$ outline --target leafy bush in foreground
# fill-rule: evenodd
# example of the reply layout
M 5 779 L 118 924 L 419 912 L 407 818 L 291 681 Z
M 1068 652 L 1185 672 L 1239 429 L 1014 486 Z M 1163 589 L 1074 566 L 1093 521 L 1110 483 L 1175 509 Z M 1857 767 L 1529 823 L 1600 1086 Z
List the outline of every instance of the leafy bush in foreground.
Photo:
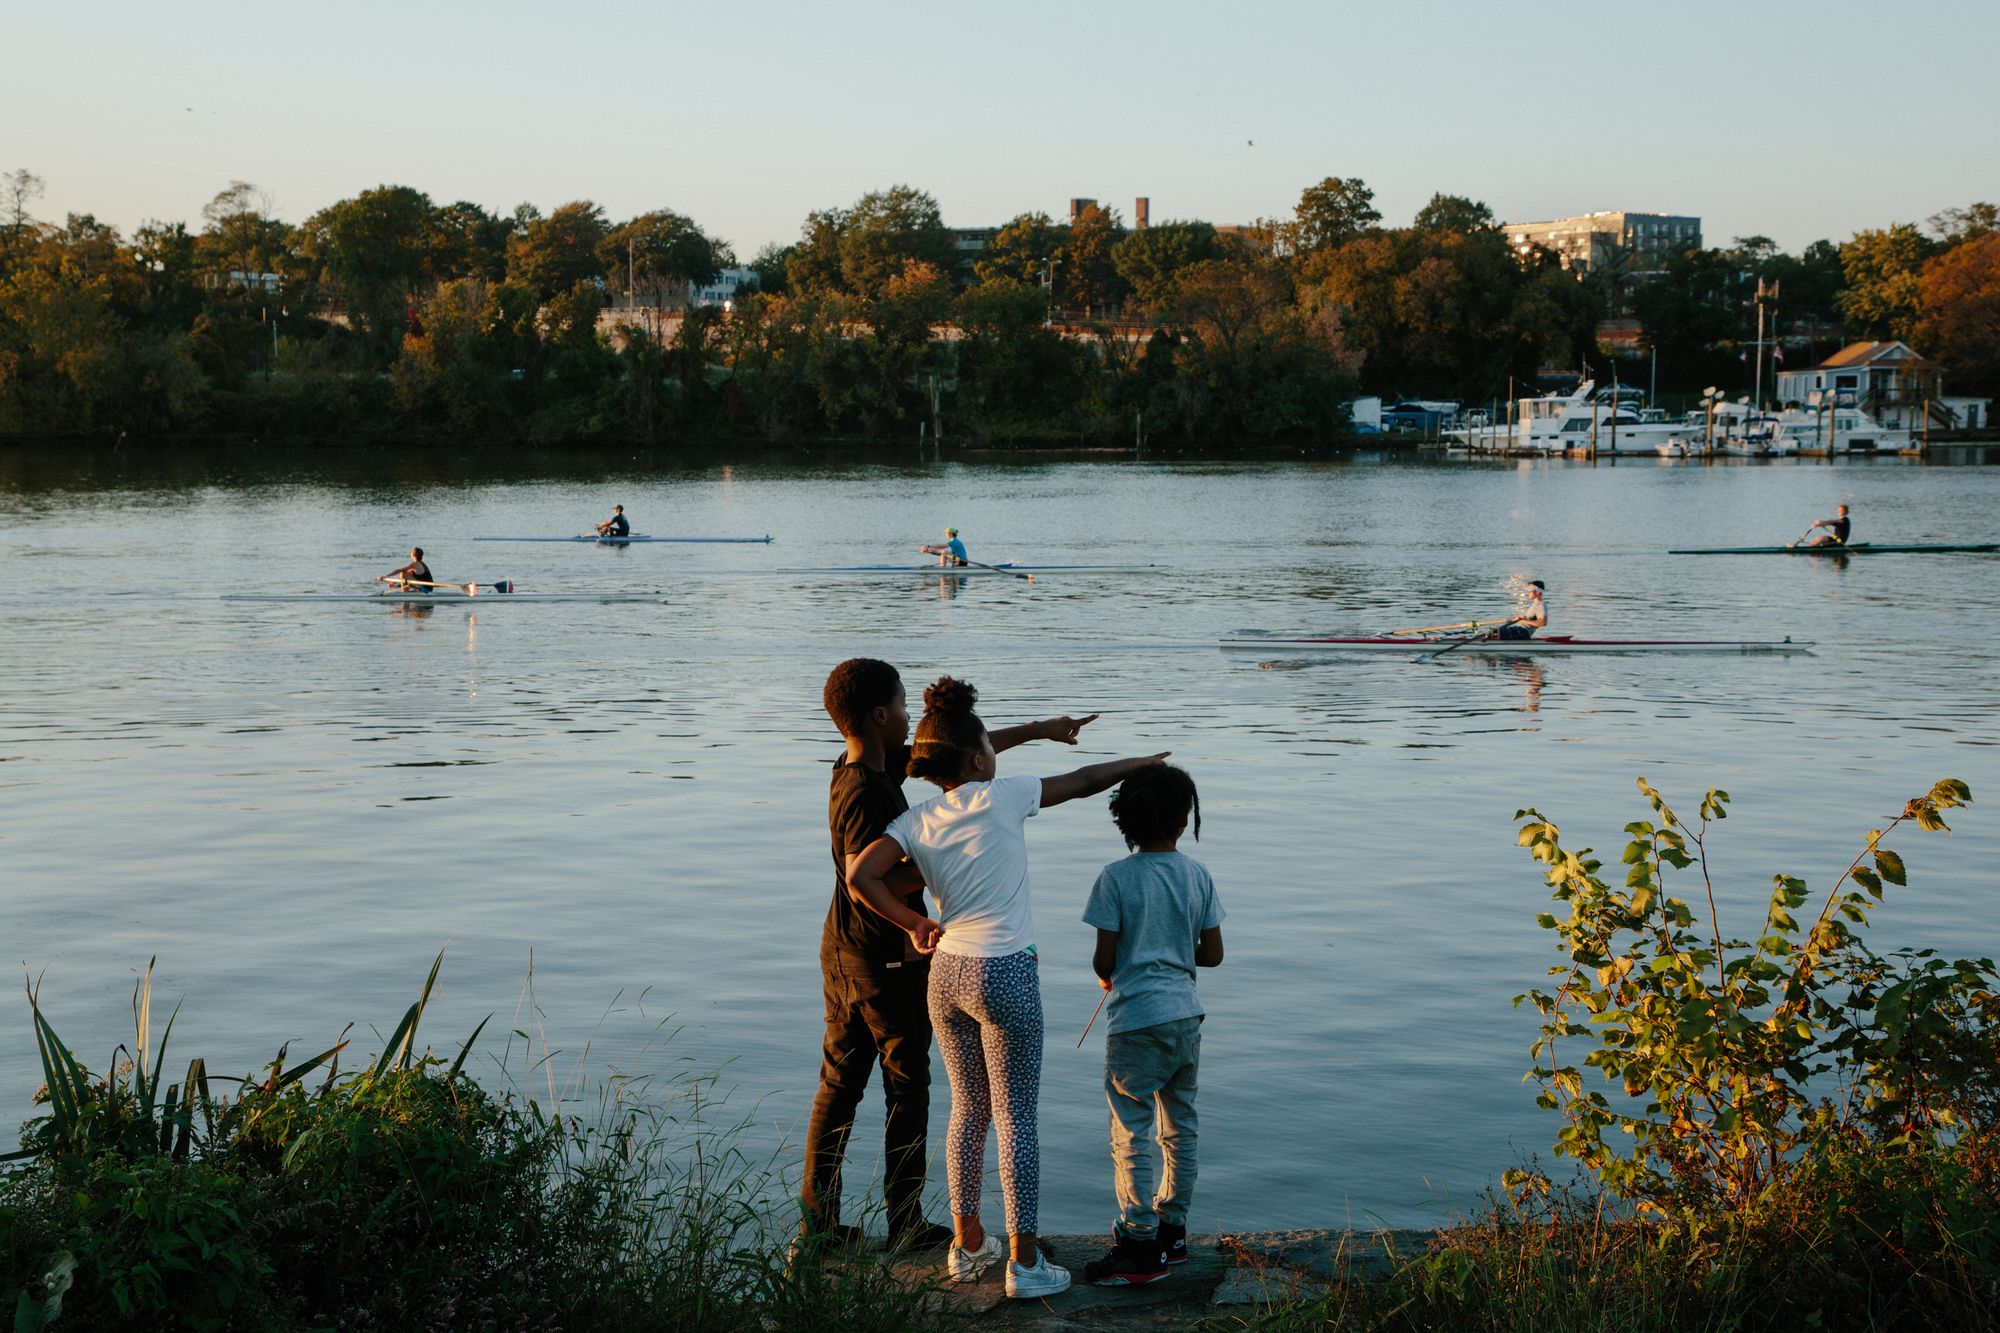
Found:
M 1346 1281 L 1211 1327 L 1269 1330 L 1731 1330 L 1992 1328 L 2000 1314 L 2000 1006 L 1990 960 L 1943 961 L 1927 949 L 1876 956 L 1860 935 L 1888 887 L 1906 884 L 1904 861 L 1883 840 L 1901 824 L 1944 831 L 1943 813 L 1972 801 L 1965 783 L 1943 780 L 1871 834 L 1805 924 L 1794 915 L 1809 901 L 1804 881 L 1778 875 L 1756 940 L 1725 939 L 1710 877 L 1708 832 L 1726 813 L 1727 793 L 1710 790 L 1690 827 L 1641 779 L 1656 818 L 1628 824 L 1623 887 L 1607 884 L 1590 852 L 1565 850 L 1555 824 L 1527 809 L 1519 840 L 1542 864 L 1564 914 L 1539 918 L 1562 944 L 1557 987 L 1526 994 L 1543 1019 L 1534 1052 L 1540 1103 L 1563 1116 L 1556 1152 L 1583 1167 L 1583 1178 L 1566 1184 L 1539 1170 L 1515 1170 L 1478 1220 L 1440 1232 L 1423 1255 L 1402 1256 L 1386 1281 Z M 1668 888 L 1674 872 L 1697 870 L 1705 914 Z M 1611 1086 L 1585 1084 L 1588 1069 Z

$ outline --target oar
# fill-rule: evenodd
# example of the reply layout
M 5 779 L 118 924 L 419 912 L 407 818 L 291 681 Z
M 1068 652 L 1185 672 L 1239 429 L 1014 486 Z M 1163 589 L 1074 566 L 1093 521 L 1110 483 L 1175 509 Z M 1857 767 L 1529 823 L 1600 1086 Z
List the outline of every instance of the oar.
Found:
M 1500 621 L 1469 621 L 1435 626 L 1398 629 L 1387 631 L 1385 637 L 1408 634 L 1433 633 L 1441 631 L 1459 629 L 1476 629 L 1488 626 L 1509 623 Z
M 1799 537 L 1790 542 L 1786 543 L 1788 549 L 1797 547 L 1806 541 L 1811 535 L 1817 524 L 1809 526 Z
M 1033 574 L 1025 571 L 1006 569 L 965 558 L 961 561 L 963 565 L 977 567 L 1000 573 L 1007 574 L 1033 582 Z M 935 548 L 920 547 L 920 553 L 933 554 L 937 553 Z M 954 566 L 940 565 L 940 570 L 948 570 Z
M 1033 574 L 1025 571 L 1001 568 L 996 566 L 968 559 L 963 563 L 992 571 L 1015 576 L 1033 582 Z
M 1414 661 L 1419 662 L 1429 662 L 1456 649 L 1471 643 L 1495 637 L 1504 628 L 1515 623 L 1514 619 L 1499 623 L 1494 629 L 1459 640 L 1436 652 L 1418 656 Z
M 459 590 L 470 596 L 476 595 L 477 583 L 462 583 L 439 582 L 400 578 L 389 575 L 377 576 L 376 581 L 393 583 L 397 587 L 449 588 Z M 488 587 L 496 587 L 494 583 L 489 582 Z
M 1077 1049 L 1081 1048 L 1095 1020 L 1102 1008 L 1110 992 L 1110 988 L 1106 986 L 1103 990 L 1098 1005 L 1094 1010 L 1081 1035 L 1077 1044 Z

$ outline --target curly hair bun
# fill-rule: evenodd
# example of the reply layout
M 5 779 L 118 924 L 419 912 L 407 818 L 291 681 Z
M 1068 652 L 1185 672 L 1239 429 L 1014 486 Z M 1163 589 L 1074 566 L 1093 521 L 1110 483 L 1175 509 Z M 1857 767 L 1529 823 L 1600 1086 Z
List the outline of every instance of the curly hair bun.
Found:
M 925 689 L 924 700 L 926 711 L 940 714 L 969 713 L 973 711 L 977 700 L 977 692 L 975 686 L 946 675 Z

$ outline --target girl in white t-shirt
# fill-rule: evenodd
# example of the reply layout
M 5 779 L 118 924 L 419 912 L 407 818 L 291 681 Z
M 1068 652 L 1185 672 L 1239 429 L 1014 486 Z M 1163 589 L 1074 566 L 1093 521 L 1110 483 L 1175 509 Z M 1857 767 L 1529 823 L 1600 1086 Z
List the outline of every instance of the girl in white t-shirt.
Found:
M 946 1153 L 955 1238 L 947 1263 L 952 1280 L 972 1281 L 1001 1257 L 1002 1249 L 978 1217 L 987 1126 L 997 1121 L 1001 1182 L 1011 1249 L 1005 1282 L 1009 1296 L 1041 1296 L 1067 1289 L 1069 1274 L 1043 1258 L 1037 1246 L 1039 1163 L 1036 1114 L 1043 1040 L 1043 1018 L 1036 968 L 1024 823 L 1042 808 L 1105 791 L 1140 769 L 1164 761 L 1166 754 L 1094 764 L 1053 778 L 997 777 L 994 749 L 976 712 L 974 687 L 946 676 L 925 690 L 925 712 L 915 731 L 908 772 L 942 787 L 942 794 L 905 812 L 849 866 L 850 891 L 909 934 L 919 951 L 933 953 L 928 994 L 932 1021 L 953 1091 Z M 905 855 L 916 866 L 938 906 L 936 921 L 911 910 L 885 881 Z

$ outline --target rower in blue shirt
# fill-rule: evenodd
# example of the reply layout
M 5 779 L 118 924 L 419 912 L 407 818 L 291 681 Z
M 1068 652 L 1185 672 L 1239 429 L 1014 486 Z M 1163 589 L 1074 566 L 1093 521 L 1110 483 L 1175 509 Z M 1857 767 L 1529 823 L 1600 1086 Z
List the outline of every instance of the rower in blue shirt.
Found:
M 919 548 L 921 553 L 938 555 L 940 566 L 964 566 L 969 562 L 966 547 L 959 537 L 956 527 L 945 528 L 946 543 L 939 545 L 925 545 Z
M 627 537 L 630 532 L 630 524 L 624 514 L 622 504 L 614 505 L 614 512 L 611 518 L 595 525 L 599 537 Z

